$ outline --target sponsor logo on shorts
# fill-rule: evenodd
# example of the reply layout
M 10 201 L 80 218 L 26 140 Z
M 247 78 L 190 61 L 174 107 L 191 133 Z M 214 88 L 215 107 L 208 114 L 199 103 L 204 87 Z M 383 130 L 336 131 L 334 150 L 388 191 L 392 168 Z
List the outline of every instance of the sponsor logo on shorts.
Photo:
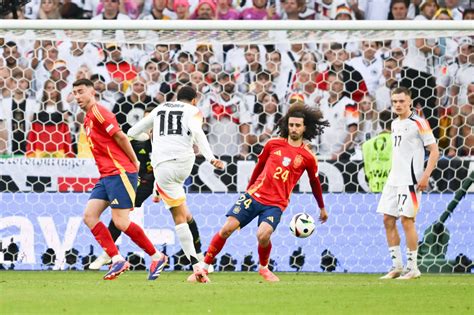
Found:
M 114 199 L 111 203 L 111 205 L 118 205 L 119 203 L 117 199 Z
M 267 220 L 273 223 L 274 223 L 274 217 L 272 216 L 270 216 L 266 218 Z

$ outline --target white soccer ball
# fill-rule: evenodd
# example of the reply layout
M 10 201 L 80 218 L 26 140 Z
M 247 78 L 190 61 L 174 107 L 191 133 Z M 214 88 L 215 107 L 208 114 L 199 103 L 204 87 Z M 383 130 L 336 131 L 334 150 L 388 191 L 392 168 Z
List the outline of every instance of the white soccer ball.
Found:
M 294 236 L 301 238 L 306 238 L 308 237 L 314 232 L 315 228 L 315 222 L 313 218 L 313 217 L 308 214 L 304 213 L 299 213 L 295 215 L 294 215 L 290 223 L 290 230 Z

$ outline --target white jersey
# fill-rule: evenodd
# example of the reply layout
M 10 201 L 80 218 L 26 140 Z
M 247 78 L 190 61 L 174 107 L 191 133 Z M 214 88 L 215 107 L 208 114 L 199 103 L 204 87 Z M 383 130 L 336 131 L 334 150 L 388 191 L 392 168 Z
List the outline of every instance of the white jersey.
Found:
M 392 165 L 390 173 L 387 180 L 387 184 L 393 186 L 415 185 L 419 180 L 424 170 L 425 147 L 436 142 L 428 122 L 424 119 L 412 113 L 407 119 L 400 120 L 400 118 L 395 119 L 392 124 Z
M 137 123 L 128 131 L 128 135 L 133 138 L 140 140 L 141 135 L 153 128 L 152 152 L 151 163 L 154 168 L 159 164 L 165 161 L 176 160 L 184 160 L 195 159 L 193 144 L 196 143 L 204 157 L 209 161 L 215 158 L 211 151 L 210 146 L 202 129 L 203 116 L 197 107 L 187 103 L 178 101 L 176 102 L 167 102 L 159 105 L 148 115 Z

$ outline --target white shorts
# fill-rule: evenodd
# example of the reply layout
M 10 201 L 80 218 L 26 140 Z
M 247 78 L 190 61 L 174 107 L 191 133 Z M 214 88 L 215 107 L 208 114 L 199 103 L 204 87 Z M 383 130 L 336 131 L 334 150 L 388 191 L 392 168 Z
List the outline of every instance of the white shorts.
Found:
M 181 205 L 186 199 L 185 191 L 183 186 L 186 179 L 190 176 L 194 163 L 194 159 L 187 159 L 185 160 L 175 160 L 165 161 L 157 165 L 154 169 L 155 183 L 155 187 L 163 201 L 167 209 Z
M 397 186 L 385 185 L 383 189 L 381 197 L 377 208 L 377 212 L 389 215 L 396 217 L 403 216 L 413 218 L 417 215 L 421 198 L 421 191 L 416 193 L 415 186 L 412 185 L 408 186 Z

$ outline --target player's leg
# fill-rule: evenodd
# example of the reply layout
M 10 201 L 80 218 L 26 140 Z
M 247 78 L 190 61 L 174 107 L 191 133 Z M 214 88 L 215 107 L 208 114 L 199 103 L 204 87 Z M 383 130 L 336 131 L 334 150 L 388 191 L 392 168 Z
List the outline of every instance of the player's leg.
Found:
M 156 249 L 141 227 L 129 219 L 130 211 L 133 207 L 136 196 L 135 191 L 136 191 L 137 175 L 136 173 L 128 173 L 115 176 L 113 181 L 107 188 L 109 195 L 115 202 L 111 202 L 112 212 L 112 219 L 116 227 L 127 235 L 136 244 L 149 255 L 151 256 L 152 262 L 150 269 L 149 280 L 155 280 L 159 276 L 167 261 L 167 257 Z
M 141 207 L 144 201 L 152 194 L 153 188 L 153 181 L 148 182 L 141 180 L 137 188 L 136 196 L 135 201 L 135 207 L 134 212 L 141 211 Z M 104 252 L 96 258 L 89 266 L 89 270 L 96 270 L 100 269 L 104 265 L 111 263 L 111 257 L 105 252 Z M 108 227 L 110 233 L 114 242 L 121 236 L 122 231 L 117 228 L 112 220 L 110 220 Z
M 377 212 L 383 214 L 383 222 L 386 233 L 386 237 L 389 251 L 392 262 L 392 266 L 387 274 L 381 277 L 381 279 L 394 279 L 399 277 L 403 270 L 403 265 L 401 256 L 400 239 L 396 224 L 399 214 L 397 196 L 397 188 L 389 185 L 385 185 L 378 205 Z
M 418 268 L 417 261 L 418 237 L 415 224 L 415 218 L 418 211 L 419 201 L 421 197 L 421 193 L 415 193 L 415 186 L 399 187 L 399 194 L 408 196 L 399 202 L 405 201 L 400 206 L 402 210 L 401 221 L 404 231 L 406 239 L 407 251 L 407 264 L 405 273 L 398 279 L 405 280 L 419 278 L 421 274 Z
M 259 273 L 266 281 L 275 282 L 279 281 L 279 278 L 268 268 L 272 246 L 271 240 L 271 236 L 276 229 L 280 221 L 282 213 L 281 209 L 277 207 L 263 206 L 263 210 L 259 217 L 259 223 L 257 233 L 258 246 L 259 262 Z
M 204 255 L 202 252 L 202 245 L 201 241 L 198 227 L 196 221 L 190 212 L 189 213 L 187 217 L 187 222 L 193 238 L 193 242 L 197 257 L 199 261 L 199 262 L 204 263 Z M 208 271 L 210 273 L 214 271 L 212 265 L 210 265 Z

